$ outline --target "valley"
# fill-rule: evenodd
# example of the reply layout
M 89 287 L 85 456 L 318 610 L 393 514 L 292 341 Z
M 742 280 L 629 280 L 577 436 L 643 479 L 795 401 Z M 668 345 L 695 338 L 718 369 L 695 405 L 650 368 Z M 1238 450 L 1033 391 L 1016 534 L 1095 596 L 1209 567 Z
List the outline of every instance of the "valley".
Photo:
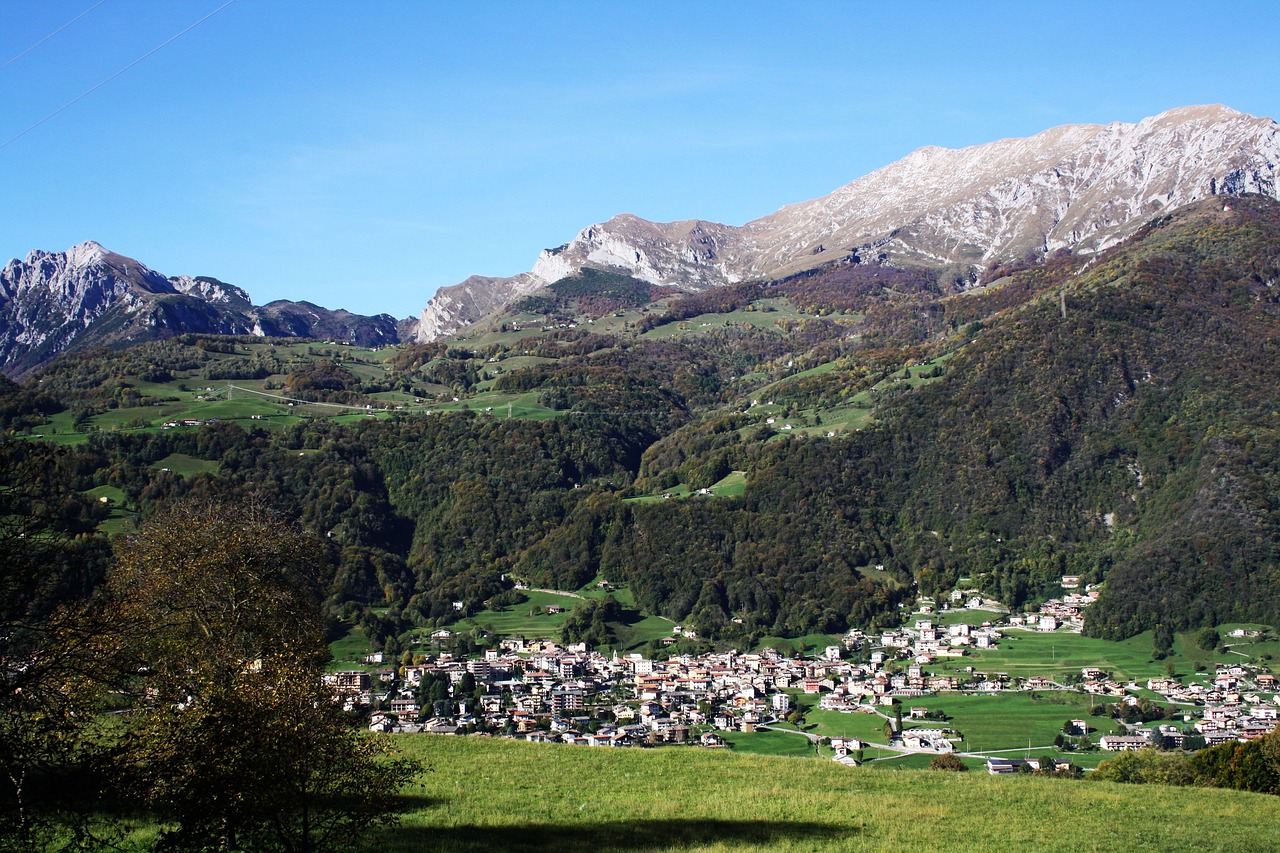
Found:
M 6 266 L 0 349 L 0 559 L 0 651 L 14 685 L 13 779 L 33 766 L 52 792 L 64 772 L 100 786 L 118 770 L 79 766 L 81 745 L 129 754 L 145 813 L 164 814 L 166 790 L 144 774 L 178 772 L 199 794 L 225 752 L 248 763 L 228 783 L 271 776 L 253 762 L 315 728 L 384 821 L 400 789 L 407 840 L 378 835 L 386 849 L 418 843 L 429 825 L 448 850 L 510 841 L 514 777 L 536 778 L 520 826 L 565 850 L 618 841 L 625 801 L 696 848 L 736 836 L 746 845 L 882 849 L 959 825 L 978 850 L 1089 808 L 1069 838 L 1088 847 L 1123 813 L 1143 847 L 1168 842 L 1152 828 L 1160 809 L 1186 809 L 1173 839 L 1229 817 L 1238 849 L 1251 849 L 1268 808 L 1245 792 L 1280 792 L 1275 656 L 1280 653 L 1280 413 L 1280 207 L 1270 175 L 1274 123 L 1215 108 L 1176 110 L 1133 125 L 1079 126 L 956 152 L 927 149 L 832 194 L 739 227 L 616 217 L 543 254 L 531 273 L 443 288 L 417 321 L 361 317 L 300 302 L 253 306 L 245 292 L 213 278 L 166 277 L 92 242 Z M 690 776 L 733 778 L 755 828 L 737 825 L 702 794 L 661 799 L 663 780 L 684 791 Z M 865 815 L 768 828 L 767 815 L 832 808 L 833 792 L 874 796 Z M 1131 170 L 1135 150 L 1166 151 L 1179 139 L 1196 169 Z M 209 741 L 170 750 L 184 729 L 261 734 L 254 751 Z M 1110 787 L 1117 780 L 1242 789 L 1137 795 Z M 954 160 L 971 170 L 925 201 L 912 190 Z M 596 774 L 578 798 L 570 814 L 558 771 Z M 1251 142 L 1225 155 L 1196 141 L 1202 128 Z M 1003 836 L 972 825 L 971 809 L 995 810 L 1014 827 Z M 1123 173 L 1136 184 L 1105 205 L 1096 189 Z M 102 727 L 101 742 L 61 737 L 61 725 Z M 30 710 L 28 680 L 53 703 Z M 308 780 L 316 765 L 300 758 L 290 770 Z

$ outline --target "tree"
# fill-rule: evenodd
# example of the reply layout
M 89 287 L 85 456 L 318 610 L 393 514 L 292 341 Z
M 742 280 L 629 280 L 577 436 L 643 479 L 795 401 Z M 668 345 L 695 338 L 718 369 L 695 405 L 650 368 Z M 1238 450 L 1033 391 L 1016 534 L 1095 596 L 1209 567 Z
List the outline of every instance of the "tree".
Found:
M 930 761 L 929 766 L 931 770 L 964 772 L 968 770 L 968 768 L 960 757 L 953 753 L 943 753 L 934 756 Z
M 1188 760 L 1198 783 L 1218 787 L 1274 794 L 1280 793 L 1280 730 L 1275 730 L 1263 737 L 1245 742 L 1230 742 L 1201 750 L 1192 754 Z
M 1091 776 L 1091 780 L 1131 783 L 1155 783 L 1175 785 L 1187 785 L 1192 783 L 1194 778 L 1193 768 L 1185 756 L 1178 754 L 1163 754 L 1153 749 L 1145 748 L 1137 751 L 1125 752 L 1115 758 L 1102 761 Z
M 381 759 L 386 744 L 355 730 L 321 680 L 324 652 L 319 576 L 331 558 L 325 542 L 258 509 L 205 504 L 181 506 L 154 519 L 118 548 L 117 566 L 109 579 L 114 618 L 127 629 L 121 649 L 129 661 L 140 719 L 123 740 L 116 762 L 130 797 L 177 825 L 162 838 L 162 847 L 310 851 L 339 847 L 364 827 L 390 819 L 391 794 L 414 772 L 405 762 Z
M 1198 632 L 1196 636 L 1196 642 L 1198 647 L 1203 650 L 1212 650 L 1218 647 L 1221 638 L 1217 630 L 1212 627 L 1205 627 Z
M 279 655 L 262 662 L 259 668 L 230 674 L 229 681 L 210 686 L 203 699 L 186 707 L 168 706 L 154 710 L 130 736 L 127 752 L 135 785 L 145 791 L 145 801 L 180 823 L 163 845 L 176 848 L 211 847 L 222 849 L 313 851 L 344 848 L 364 828 L 389 819 L 388 809 L 401 785 L 416 771 L 411 763 L 388 757 L 388 741 L 355 730 L 313 670 L 300 666 L 291 655 Z
M 591 599 L 574 608 L 563 624 L 561 634 L 563 641 L 567 643 L 582 642 L 590 648 L 600 648 L 618 643 L 613 624 L 622 618 L 622 607 L 612 595 L 607 595 L 601 599 Z
M 1172 652 L 1174 638 L 1172 628 L 1168 625 L 1162 622 L 1155 625 L 1153 632 L 1153 656 L 1159 660 L 1168 657 Z

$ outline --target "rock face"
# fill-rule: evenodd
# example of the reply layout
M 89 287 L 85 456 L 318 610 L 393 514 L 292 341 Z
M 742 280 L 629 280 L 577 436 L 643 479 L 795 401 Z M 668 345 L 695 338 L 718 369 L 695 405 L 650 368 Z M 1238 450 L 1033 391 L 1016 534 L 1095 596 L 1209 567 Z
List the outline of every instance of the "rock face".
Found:
M 35 250 L 23 261 L 13 260 L 0 271 L 0 371 L 18 377 L 60 353 L 149 338 L 160 338 L 188 332 L 313 337 L 348 340 L 368 347 L 399 341 L 395 319 L 387 315 L 370 318 L 343 311 L 332 311 L 307 303 L 276 302 L 257 309 L 243 290 L 212 278 L 179 276 L 170 279 L 129 258 L 116 254 L 93 242 L 85 242 L 61 254 Z
M 400 341 L 396 319 L 385 313 L 372 317 L 354 314 L 345 310 L 329 310 L 306 301 L 296 302 L 280 300 L 252 310 L 255 320 L 254 333 L 271 337 L 299 337 L 349 341 L 359 346 L 375 347 Z
M 926 146 L 819 199 L 791 205 L 739 227 L 699 221 L 652 223 L 626 213 L 587 228 L 561 248 L 543 251 L 531 271 L 505 280 L 476 276 L 438 293 L 423 310 L 416 334 L 421 341 L 439 338 L 584 266 L 618 270 L 656 284 L 694 290 L 750 279 L 775 278 L 834 263 L 878 259 L 894 264 L 978 265 L 1071 247 L 1084 252 L 1099 251 L 1121 240 L 1158 213 L 1207 196 L 1261 193 L 1277 197 L 1280 165 L 1280 128 L 1275 121 L 1213 105 L 1175 109 L 1133 124 L 1061 126 L 1024 139 L 1008 139 L 958 150 Z

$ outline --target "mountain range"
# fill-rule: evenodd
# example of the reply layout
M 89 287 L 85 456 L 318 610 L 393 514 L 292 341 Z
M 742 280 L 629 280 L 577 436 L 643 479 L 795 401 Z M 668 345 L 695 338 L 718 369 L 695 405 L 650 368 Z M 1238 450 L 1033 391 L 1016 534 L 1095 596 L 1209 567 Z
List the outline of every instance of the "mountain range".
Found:
M 1277 170 L 1280 166 L 1280 128 L 1274 120 L 1246 115 L 1220 105 L 1176 108 L 1133 124 L 1063 125 L 1024 139 L 1007 139 L 964 149 L 922 148 L 821 198 L 788 206 L 738 227 L 699 220 L 655 223 L 627 213 L 585 228 L 566 244 L 542 252 L 530 271 L 508 278 L 474 276 L 455 286 L 440 289 L 420 315 L 416 334 L 420 342 L 441 338 L 586 266 L 623 273 L 656 285 L 692 291 L 749 280 L 769 280 L 833 265 L 878 261 L 898 266 L 952 267 L 959 280 L 973 282 L 979 269 L 989 263 L 1045 255 L 1061 248 L 1093 253 L 1119 242 L 1157 214 L 1212 195 L 1277 194 Z
M 700 220 L 655 223 L 627 213 L 585 228 L 563 246 L 542 251 L 530 271 L 506 278 L 476 276 L 436 292 L 418 318 L 367 317 L 303 302 L 279 301 L 256 307 L 244 290 L 211 277 L 165 276 L 132 259 L 87 241 L 63 253 L 36 250 L 0 270 L 0 370 L 19 378 L 59 354 L 188 332 L 334 338 L 370 346 L 413 340 L 428 342 L 440 339 L 586 268 L 622 274 L 662 289 L 695 292 L 746 281 L 776 280 L 802 272 L 863 264 L 900 269 L 930 269 L 961 291 L 977 283 L 982 269 L 994 263 L 1042 258 L 1064 247 L 1087 255 L 1118 243 L 1156 215 L 1204 197 L 1250 193 L 1278 195 L 1280 128 L 1275 121 L 1212 105 L 1174 109 L 1132 124 L 1064 125 L 1024 139 L 1007 139 L 957 150 L 926 146 L 821 198 L 791 205 L 738 227 Z

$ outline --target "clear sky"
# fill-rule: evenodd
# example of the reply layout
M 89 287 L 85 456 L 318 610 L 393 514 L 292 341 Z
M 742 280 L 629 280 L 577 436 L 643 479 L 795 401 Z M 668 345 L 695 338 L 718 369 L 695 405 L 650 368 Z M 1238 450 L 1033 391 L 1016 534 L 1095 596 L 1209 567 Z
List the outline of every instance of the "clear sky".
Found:
M 224 4 L 225 0 L 0 0 L 0 256 L 23 257 L 34 247 L 58 252 L 90 238 L 168 275 L 210 275 L 245 288 L 257 304 L 288 297 L 369 314 L 416 315 L 438 287 L 475 275 L 512 275 L 530 268 L 540 249 L 569 241 L 581 228 L 625 211 L 658 221 L 697 218 L 740 224 L 790 203 L 817 197 L 925 145 L 962 147 L 1069 123 L 1134 121 L 1176 106 L 1218 102 L 1255 115 L 1280 116 L 1280 60 L 1273 2 L 1126 3 L 838 2 L 389 2 L 385 0 L 237 0 L 132 67 L 128 66 Z

